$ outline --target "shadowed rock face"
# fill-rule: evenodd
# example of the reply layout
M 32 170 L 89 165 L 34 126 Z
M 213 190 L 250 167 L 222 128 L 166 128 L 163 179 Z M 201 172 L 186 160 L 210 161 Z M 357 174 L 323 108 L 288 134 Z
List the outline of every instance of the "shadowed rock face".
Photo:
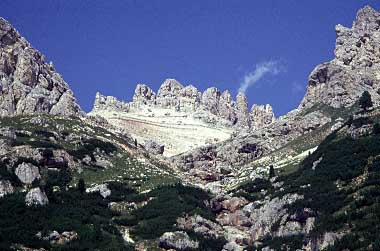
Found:
M 77 115 L 81 113 L 81 109 L 77 103 L 72 91 L 69 88 L 62 78 L 55 70 L 52 64 L 45 63 L 43 55 L 32 47 L 5 19 L 0 18 L 0 116 L 9 116 L 21 114 L 40 113 L 46 113 L 58 115 Z
M 299 107 L 301 108 L 310 107 L 317 103 L 323 103 L 336 108 L 352 106 L 364 90 L 368 90 L 377 105 L 380 99 L 379 93 L 380 86 L 380 13 L 367 6 L 357 12 L 356 20 L 353 23 L 352 28 L 347 28 L 337 24 L 336 29 L 337 36 L 336 40 L 335 57 L 332 61 L 318 65 L 309 76 L 307 92 Z

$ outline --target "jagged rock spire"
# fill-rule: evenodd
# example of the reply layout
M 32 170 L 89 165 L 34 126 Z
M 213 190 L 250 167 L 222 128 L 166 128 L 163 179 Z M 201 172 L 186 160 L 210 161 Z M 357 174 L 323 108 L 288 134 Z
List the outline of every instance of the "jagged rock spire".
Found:
M 250 128 L 253 123 L 255 129 L 268 124 L 275 120 L 271 106 L 267 106 L 254 111 L 255 113 L 251 114 L 248 109 L 248 103 L 247 98 L 244 93 L 239 93 L 235 102 L 227 89 L 222 93 L 218 88 L 214 87 L 207 88 L 202 94 L 195 86 L 191 85 L 184 86 L 175 79 L 166 79 L 160 87 L 156 95 L 152 89 L 144 84 L 137 84 L 132 102 L 127 103 L 120 101 L 113 97 L 107 97 L 98 93 L 95 100 L 93 112 L 106 111 L 118 111 L 127 112 L 139 110 L 146 108 L 153 110 L 156 108 L 173 109 L 190 114 L 196 114 L 196 117 L 208 121 L 225 126 L 240 128 Z
M 21 114 L 40 113 L 47 113 L 59 115 L 78 115 L 82 113 L 81 109 L 77 103 L 72 91 L 59 74 L 55 70 L 52 64 L 47 64 L 44 60 L 44 56 L 30 45 L 5 19 L 0 18 L 0 116 L 9 116 Z
M 343 107 L 348 107 L 354 104 L 364 91 L 369 91 L 376 105 L 379 105 L 380 81 L 380 13 L 368 6 L 359 10 L 351 28 L 347 28 L 341 25 L 336 25 L 336 32 L 337 36 L 336 40 L 335 57 L 332 61 L 319 65 L 313 70 L 309 77 L 307 92 L 301 103 L 299 108 L 306 108 L 318 103 L 323 103 L 336 108 Z

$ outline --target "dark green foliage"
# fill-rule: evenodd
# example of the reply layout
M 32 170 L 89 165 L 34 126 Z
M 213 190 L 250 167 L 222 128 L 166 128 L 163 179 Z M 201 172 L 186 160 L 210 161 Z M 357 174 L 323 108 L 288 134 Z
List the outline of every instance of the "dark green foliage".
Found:
M 228 242 L 223 238 L 222 237 L 218 238 L 207 238 L 201 235 L 191 231 L 188 232 L 190 238 L 199 242 L 199 246 L 198 250 L 207 251 L 218 251 L 223 250 L 223 246 Z
M 275 171 L 273 165 L 270 165 L 269 168 L 269 179 L 273 178 L 275 175 Z
M 147 196 L 143 194 L 138 194 L 136 190 L 130 187 L 125 184 L 118 182 L 109 182 L 108 184 L 108 188 L 112 191 L 111 195 L 108 198 L 109 200 L 115 202 L 123 201 L 132 202 L 141 202 L 148 199 L 148 196 Z
M 264 240 L 261 246 L 263 247 L 268 246 L 273 249 L 277 251 L 294 251 L 299 250 L 302 248 L 304 236 L 302 235 L 293 235 L 295 236 L 281 237 L 277 237 L 264 239 Z M 261 250 L 261 248 L 258 249 Z M 253 250 L 255 249 L 250 249 Z
M 364 125 L 368 125 L 373 123 L 372 119 L 367 117 L 360 117 L 356 119 L 351 121 L 350 125 L 352 125 L 356 128 L 362 127 Z
M 373 133 L 376 134 L 380 134 L 380 124 L 379 123 L 375 123 L 373 126 Z
M 83 159 L 86 155 L 90 156 L 93 160 L 95 160 L 93 152 L 97 149 L 106 153 L 106 154 L 110 154 L 116 151 L 117 147 L 111 143 L 110 142 L 106 142 L 95 138 L 91 138 L 83 141 L 82 145 L 79 146 L 76 150 L 72 150 L 68 151 L 69 153 L 78 159 Z
M 80 193 L 84 193 L 86 190 L 85 182 L 83 178 L 80 178 L 77 185 L 77 188 Z
M 186 214 L 190 215 L 197 214 L 209 219 L 215 218 L 210 209 L 205 206 L 204 201 L 210 198 L 207 193 L 200 189 L 192 187 L 186 187 L 180 184 L 175 185 L 160 187 L 147 194 L 148 197 L 155 197 L 145 206 L 138 209 L 132 213 L 138 223 L 133 229 L 132 234 L 143 239 L 153 239 L 159 237 L 165 232 L 175 230 L 174 224 L 175 224 L 177 218 Z
M 43 247 L 50 250 L 127 250 L 120 235 L 112 225 L 110 220 L 112 216 L 111 212 L 108 208 L 108 202 L 103 200 L 98 194 L 88 194 L 72 189 L 72 190 L 51 194 L 49 198 L 50 204 L 44 207 L 26 207 L 24 201 L 25 194 L 20 193 L 0 199 L 0 244 L 1 250 L 5 250 L 13 243 L 25 243 L 30 247 Z M 35 234 L 40 231 L 45 235 L 49 232 L 55 230 L 59 232 L 75 230 L 78 233 L 79 239 L 67 245 L 51 247 L 50 243 L 36 238 Z
M 255 180 L 245 183 L 241 185 L 237 188 L 234 191 L 234 195 L 237 196 L 241 196 L 251 201 L 259 200 L 264 196 L 261 194 L 261 190 L 265 190 L 269 193 L 273 192 L 273 188 L 270 181 L 266 179 L 256 178 Z
M 369 110 L 367 109 L 369 108 L 373 106 L 373 105 L 372 101 L 371 96 L 368 91 L 364 91 L 362 94 L 362 95 L 359 100 L 359 104 L 361 108 L 365 111 Z
M 320 145 L 316 151 L 306 158 L 296 172 L 280 178 L 285 183 L 283 192 L 277 192 L 274 196 L 280 196 L 287 193 L 296 193 L 304 195 L 304 200 L 299 200 L 289 206 L 290 212 L 295 212 L 300 209 L 310 208 L 316 213 L 317 221 L 311 236 L 316 237 L 328 231 L 336 232 L 346 228 L 350 228 L 350 232 L 330 250 L 363 250 L 363 247 L 368 247 L 376 245 L 375 241 L 380 230 L 380 160 L 380 135 L 374 134 L 355 139 L 347 136 L 341 137 L 335 132 L 327 137 Z M 367 176 L 364 183 L 355 185 L 354 180 L 367 172 Z M 353 119 L 352 123 L 370 123 L 369 119 L 363 118 L 358 121 Z M 314 162 L 321 158 L 322 160 L 315 169 L 311 168 Z M 341 189 L 337 189 L 337 181 L 340 185 Z M 299 188 L 308 184 L 305 189 Z
M 33 135 L 42 137 L 47 139 L 52 138 L 56 138 L 55 134 L 51 132 L 44 130 L 35 130 L 33 133 Z

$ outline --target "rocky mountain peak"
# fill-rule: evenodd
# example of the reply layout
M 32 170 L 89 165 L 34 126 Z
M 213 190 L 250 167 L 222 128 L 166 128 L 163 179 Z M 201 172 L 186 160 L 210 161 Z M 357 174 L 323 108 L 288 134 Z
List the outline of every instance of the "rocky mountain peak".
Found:
M 151 88 L 144 84 L 138 84 L 135 89 L 135 92 L 133 98 L 133 102 L 138 103 L 147 104 L 152 102 L 156 99 L 156 95 Z
M 241 126 L 246 127 L 250 127 L 250 120 L 248 107 L 248 103 L 246 95 L 242 92 L 239 92 L 236 98 L 237 117 L 237 123 Z
M 356 33 L 360 35 L 364 35 L 367 33 L 371 33 L 378 30 L 380 26 L 380 21 L 379 23 L 380 18 L 380 14 L 374 9 L 370 6 L 367 5 L 361 9 L 357 12 L 356 19 L 353 24 L 353 29 Z
M 128 112 L 130 107 L 129 108 L 129 104 L 123 102 L 112 96 L 107 96 L 103 95 L 99 92 L 97 92 L 96 95 L 92 112 L 105 111 L 125 112 Z
M 367 6 L 358 11 L 356 19 L 353 23 L 352 28 L 347 28 L 341 25 L 336 25 L 336 32 L 337 36 L 336 40 L 335 57 L 332 61 L 321 64 L 316 67 L 309 76 L 307 92 L 303 100 L 300 105 L 300 108 L 306 108 L 318 103 L 323 103 L 336 108 L 352 106 L 364 91 L 370 92 L 375 104 L 378 105 L 380 98 L 380 76 L 379 72 L 380 68 L 380 13 Z
M 173 79 L 166 79 L 162 84 L 159 89 L 157 95 L 159 98 L 171 96 L 171 97 L 176 96 L 178 96 L 181 90 L 184 88 L 182 84 L 180 84 L 177 80 Z
M 83 113 L 77 103 L 73 93 L 67 84 L 55 70 L 52 64 L 47 64 L 44 60 L 44 56 L 29 44 L 5 19 L 0 18 L 0 116 L 9 116 L 21 114 L 40 113 L 46 113 L 60 115 L 77 115 Z
M 275 121 L 275 116 L 272 109 L 271 105 L 268 104 L 264 106 L 265 105 L 258 105 L 254 104 L 251 109 L 251 115 L 252 127 L 255 128 L 260 128 L 271 123 Z

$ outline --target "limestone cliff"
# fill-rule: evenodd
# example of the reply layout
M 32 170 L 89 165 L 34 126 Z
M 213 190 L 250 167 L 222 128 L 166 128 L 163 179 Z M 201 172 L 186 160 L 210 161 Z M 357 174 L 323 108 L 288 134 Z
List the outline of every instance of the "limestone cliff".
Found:
M 380 99 L 380 19 L 380 13 L 367 6 L 358 11 L 356 19 L 353 23 L 352 28 L 347 28 L 341 25 L 335 27 L 337 37 L 336 39 L 335 58 L 329 62 L 318 65 L 312 72 L 309 77 L 308 82 L 307 92 L 299 107 L 301 108 L 310 107 L 317 103 L 323 103 L 336 108 L 344 107 L 348 107 L 354 104 L 363 91 L 368 90 L 377 105 Z
M 55 70 L 52 64 L 47 64 L 44 60 L 44 56 L 30 45 L 5 19 L 0 18 L 0 116 L 9 116 L 22 114 L 39 113 L 46 113 L 60 115 L 76 115 L 81 113 L 81 109 L 77 103 L 73 93 L 67 84 Z

